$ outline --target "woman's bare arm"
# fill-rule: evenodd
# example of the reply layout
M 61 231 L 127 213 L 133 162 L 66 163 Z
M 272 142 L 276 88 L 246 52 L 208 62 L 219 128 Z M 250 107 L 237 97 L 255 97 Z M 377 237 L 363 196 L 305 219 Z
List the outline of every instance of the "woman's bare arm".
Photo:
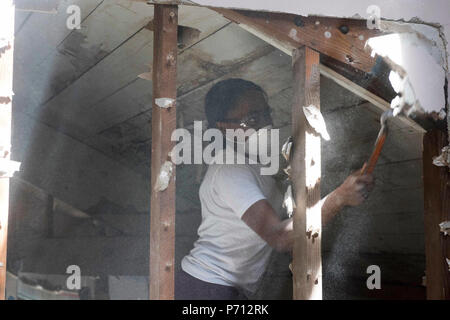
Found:
M 292 218 L 284 220 L 280 219 L 270 204 L 267 200 L 260 200 L 255 203 L 246 211 L 242 217 L 243 221 L 271 246 L 278 251 L 288 251 L 292 250 L 294 236 L 293 231 L 293 222 Z M 373 178 L 369 175 L 360 176 L 359 174 L 353 174 L 347 178 L 341 186 L 335 190 L 322 200 L 322 224 L 324 225 L 330 221 L 334 216 L 346 206 L 355 206 L 361 204 L 367 197 L 368 193 L 373 187 Z

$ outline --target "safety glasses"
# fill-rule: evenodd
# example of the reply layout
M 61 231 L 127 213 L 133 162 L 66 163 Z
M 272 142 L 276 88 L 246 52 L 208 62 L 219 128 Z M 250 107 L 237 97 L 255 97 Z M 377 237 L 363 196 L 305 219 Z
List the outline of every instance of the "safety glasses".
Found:
M 271 116 L 272 112 L 270 108 L 265 109 L 260 111 L 251 112 L 246 116 L 241 119 L 224 119 L 220 122 L 233 123 L 238 123 L 241 127 L 246 129 L 251 128 L 257 130 L 266 126 L 272 124 L 272 118 Z

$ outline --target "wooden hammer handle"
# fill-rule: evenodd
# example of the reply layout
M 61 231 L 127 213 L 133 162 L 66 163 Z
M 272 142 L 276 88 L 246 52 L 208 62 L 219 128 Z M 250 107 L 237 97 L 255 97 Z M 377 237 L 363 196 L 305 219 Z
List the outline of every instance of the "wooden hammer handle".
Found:
M 367 164 L 366 162 L 361 170 L 361 175 L 367 174 L 371 174 L 373 172 L 380 154 L 387 136 L 384 132 L 379 138 L 377 142 L 374 150 Z

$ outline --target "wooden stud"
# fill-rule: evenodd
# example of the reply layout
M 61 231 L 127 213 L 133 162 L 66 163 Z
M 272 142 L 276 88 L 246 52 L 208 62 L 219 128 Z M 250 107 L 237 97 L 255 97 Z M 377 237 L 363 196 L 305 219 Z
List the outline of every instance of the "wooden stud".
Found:
M 293 219 L 294 230 L 293 265 L 293 295 L 295 300 L 314 299 L 322 299 L 321 233 L 320 181 L 321 177 L 321 137 L 309 124 L 304 114 L 303 107 L 313 105 L 320 109 L 320 86 L 319 53 L 307 47 L 303 47 L 294 51 L 293 58 L 294 86 L 294 101 L 292 109 L 292 123 L 294 144 L 291 162 L 293 187 L 296 206 Z
M 151 188 L 150 249 L 150 299 L 174 299 L 175 229 L 175 167 L 171 165 L 169 154 L 173 146 L 171 135 L 176 128 L 176 108 L 174 103 L 166 108 L 161 107 L 155 103 L 156 99 L 166 98 L 176 100 L 176 74 L 178 9 L 176 5 L 155 5 L 154 12 L 154 38 L 153 67 L 152 145 L 151 156 Z M 159 179 L 162 169 L 167 171 L 168 167 L 172 169 L 172 173 L 166 172 L 170 178 L 168 185 L 161 186 Z
M 450 173 L 448 167 L 438 167 L 433 164 L 433 157 L 437 156 L 441 153 L 441 149 L 448 144 L 446 132 L 435 129 L 425 133 L 423 141 L 423 172 L 424 194 L 424 211 L 425 243 L 426 265 L 426 277 L 427 299 L 436 300 L 450 299 L 450 273 L 446 258 L 450 258 L 450 237 L 440 232 L 439 223 L 450 220 Z

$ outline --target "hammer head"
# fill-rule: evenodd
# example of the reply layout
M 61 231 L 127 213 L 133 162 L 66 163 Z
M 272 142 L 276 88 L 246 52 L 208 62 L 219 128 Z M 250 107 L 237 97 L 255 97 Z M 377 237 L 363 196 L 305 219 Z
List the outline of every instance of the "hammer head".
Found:
M 381 114 L 380 122 L 382 127 L 384 127 L 386 124 L 387 123 L 387 119 L 393 117 L 393 109 L 389 109 L 385 111 L 384 111 L 382 115 Z
M 384 111 L 380 118 L 381 129 L 378 136 L 379 137 L 384 134 L 387 134 L 387 120 L 390 118 L 394 117 L 393 110 L 394 109 L 389 109 L 385 111 Z

